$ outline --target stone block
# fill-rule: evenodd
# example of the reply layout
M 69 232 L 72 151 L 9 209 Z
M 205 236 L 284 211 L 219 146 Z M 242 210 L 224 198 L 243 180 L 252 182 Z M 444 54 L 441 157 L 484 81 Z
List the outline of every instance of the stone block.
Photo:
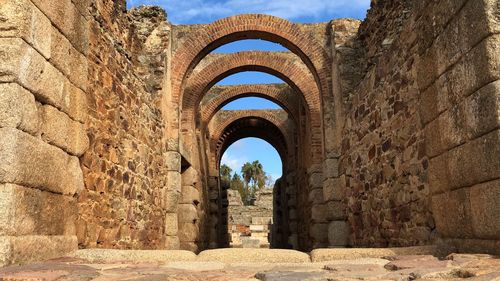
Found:
M 166 170 L 168 171 L 172 171 L 179 172 L 180 174 L 181 164 L 181 157 L 180 153 L 172 151 L 169 151 L 164 154 L 164 155 Z
M 81 156 L 89 148 L 89 140 L 86 132 L 85 127 L 82 123 L 72 120 L 68 115 L 49 105 L 46 105 L 41 107 L 40 113 L 42 121 L 41 131 L 43 140 L 64 150 L 70 154 L 77 156 Z
M 466 186 L 471 186 L 475 184 L 495 179 L 500 177 L 500 157 L 497 156 L 500 155 L 500 130 L 496 130 L 492 132 L 448 152 L 449 154 L 448 158 L 449 180 L 451 188 L 454 189 Z
M 0 266 L 4 266 L 14 264 L 21 264 L 57 258 L 73 254 L 78 248 L 76 236 L 21 236 L 17 237 L 13 236 L 0 236 Z
M 266 230 L 264 225 L 250 225 L 250 229 L 253 233 L 253 231 L 259 232 L 262 232 Z
M 41 140 L 18 130 L 10 128 L 0 128 L 0 165 L 0 182 L 18 184 L 18 185 L 34 187 L 39 189 L 61 194 L 69 195 L 73 195 L 84 189 L 83 176 L 78 157 L 70 156 L 60 149 L 47 144 Z
M 76 86 L 83 90 L 86 90 L 88 69 L 87 58 L 81 53 L 75 49 L 66 37 L 61 34 L 55 27 L 52 30 L 51 53 L 50 62 L 59 70 Z
M 165 188 L 161 189 L 163 200 L 162 199 L 163 204 L 162 205 L 165 211 L 168 212 L 172 213 L 176 213 L 178 209 L 178 205 L 181 195 L 181 193 L 177 191 L 173 190 L 169 190 Z
M 0 84 L 0 127 L 6 127 L 17 128 L 33 135 L 36 135 L 40 127 L 40 123 L 37 106 L 33 95 L 22 87 L 15 83 L 6 83 L 4 84 Z
M 332 158 L 330 159 L 326 159 L 324 164 L 323 173 L 324 179 L 335 178 L 339 177 L 339 162 L 337 158 Z
M 0 184 L 0 236 L 7 236 L 38 235 L 75 235 L 75 222 L 77 215 L 77 206 L 75 198 L 67 196 L 46 192 L 37 189 L 29 188 L 11 184 Z
M 175 236 L 166 236 L 165 239 L 165 249 L 168 250 L 180 250 L 180 242 L 179 237 Z
M 199 180 L 197 179 L 199 178 L 198 171 L 192 167 L 189 168 L 185 170 L 182 174 L 182 185 L 189 186 L 196 186 Z
M 428 85 L 443 73 L 466 53 L 492 32 L 492 28 L 496 25 L 493 20 L 494 9 L 491 4 L 485 6 L 485 1 L 468 1 L 456 16 L 455 16 L 441 33 L 435 40 L 433 44 L 422 57 L 422 62 L 419 66 L 431 66 L 429 67 L 421 67 L 419 73 L 420 83 L 424 88 Z M 474 24 L 469 23 L 474 18 Z M 488 10 L 485 14 L 485 7 Z
M 343 221 L 333 221 L 329 223 L 328 228 L 328 237 L 329 245 L 332 246 L 347 246 L 348 244 L 349 235 L 350 231 L 347 222 Z
M 434 119 L 442 112 L 450 108 L 454 105 L 462 98 L 468 96 L 489 83 L 500 79 L 500 56 L 497 51 L 500 46 L 500 34 L 490 36 L 482 41 L 469 52 L 460 59 L 456 64 L 451 67 L 423 92 L 420 112 L 424 123 L 427 123 Z
M 198 213 L 196 207 L 192 204 L 179 204 L 178 209 L 178 219 L 180 223 L 194 223 L 199 220 Z
M 491 83 L 482 88 L 472 95 L 467 98 L 464 102 L 464 112 L 460 113 L 465 116 L 468 138 L 473 139 L 500 127 L 500 80 Z
M 323 177 L 322 173 L 314 173 L 309 176 L 309 181 L 308 181 L 311 188 L 311 189 L 315 189 L 322 188 L 323 181 Z
M 309 233 L 312 238 L 317 241 L 327 241 L 328 239 L 328 224 L 326 223 L 314 223 L 310 228 Z
M 314 189 L 316 190 L 311 190 L 309 193 L 309 197 L 308 199 L 310 203 L 315 204 L 323 204 L 325 201 L 323 197 L 323 190 L 321 189 Z
M 166 176 L 167 185 L 166 189 L 170 191 L 174 191 L 179 193 L 180 194 L 182 190 L 181 181 L 181 174 L 177 172 L 171 171 L 167 171 Z
M 340 177 L 342 178 L 332 178 L 328 179 L 324 182 L 323 189 L 323 193 L 325 202 L 331 201 L 334 200 L 338 201 L 343 200 L 346 198 L 346 185 L 345 176 Z
M 326 222 L 327 220 L 327 209 L 325 204 L 315 204 L 317 205 L 313 205 L 311 209 L 311 215 L 312 221 L 317 222 Z
M 431 194 L 437 194 L 445 192 L 450 190 L 449 181 L 450 180 L 448 166 L 448 152 L 438 156 L 429 160 L 429 187 Z
M 165 216 L 165 235 L 170 236 L 176 236 L 178 232 L 178 217 L 177 213 L 167 213 Z
M 211 262 L 234 263 L 281 263 L 285 261 L 288 263 L 309 263 L 310 259 L 308 254 L 293 250 L 271 249 L 245 249 L 231 248 L 229 249 L 218 249 L 202 251 L 197 257 L 197 261 L 202 262 Z
M 495 81 L 482 88 L 468 97 L 459 104 L 453 106 L 427 125 L 425 129 L 425 133 L 427 156 L 434 157 L 442 153 L 471 139 L 473 139 L 500 127 L 500 115 L 499 111 L 500 97 L 500 81 Z
M 0 37 L 4 37 L 9 38 L 16 37 L 24 39 L 27 43 L 31 45 L 47 59 L 49 59 L 51 55 L 52 31 L 52 25 L 49 19 L 35 6 L 28 0 L 11 0 L 3 2 L 0 6 L 0 18 L 2 19 L 0 22 Z
M 470 198 L 472 222 L 473 234 L 474 232 L 476 238 L 487 239 L 500 239 L 500 180 L 496 180 L 474 186 L 470 190 Z
M 199 234 L 199 228 L 198 224 L 192 223 L 184 223 L 180 222 L 179 225 L 179 229 L 178 236 L 181 242 L 194 242 L 198 240 Z
M 68 39 L 77 50 L 83 54 L 87 54 L 89 34 L 89 23 L 70 0 L 53 1 L 37 0 L 31 0 L 50 20 Z
M 195 187 L 191 186 L 182 186 L 182 193 L 180 203 L 183 204 L 197 204 L 201 202 L 200 197 L 200 193 Z
M 326 219 L 330 221 L 331 220 L 344 220 L 346 217 L 346 207 L 344 203 L 340 201 L 331 201 L 327 203 L 326 204 Z
M 140 263 L 163 264 L 167 264 L 173 262 L 193 262 L 197 259 L 195 254 L 187 251 L 175 250 L 126 250 L 104 249 L 84 249 L 82 250 L 78 250 L 74 256 L 79 259 L 85 260 L 91 263 L 110 264 L 121 264 L 126 263 L 133 264 Z
M 45 104 L 49 104 L 68 114 L 71 118 L 77 121 L 85 122 L 87 114 L 87 102 L 85 93 L 70 83 L 68 79 L 58 70 L 48 62 L 34 49 L 21 39 L 15 38 L 0 38 L 0 59 L 3 63 L 0 66 L 0 82 L 16 82 L 33 93 L 37 101 Z
M 242 248 L 260 248 L 260 240 L 258 239 L 254 239 L 247 237 L 242 237 L 241 240 L 242 244 Z
M 473 237 L 473 231 L 470 201 L 470 188 L 463 188 L 463 189 L 432 196 L 431 204 L 435 222 L 438 233 L 444 237 L 449 238 L 468 238 Z

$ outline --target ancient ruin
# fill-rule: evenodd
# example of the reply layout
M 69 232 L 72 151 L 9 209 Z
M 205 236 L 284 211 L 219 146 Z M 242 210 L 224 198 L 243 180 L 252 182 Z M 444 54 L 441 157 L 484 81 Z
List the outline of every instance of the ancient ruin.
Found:
M 0 265 L 28 263 L 71 255 L 79 249 L 162 250 L 186 250 L 197 254 L 205 250 L 228 247 L 231 239 L 228 230 L 228 190 L 219 175 L 220 158 L 231 144 L 247 136 L 267 140 L 279 153 L 283 164 L 283 177 L 275 182 L 270 248 L 304 251 L 332 248 L 388 248 L 425 246 L 450 252 L 500 254 L 500 3 L 496 0 L 373 0 L 366 20 L 336 19 L 326 23 L 302 24 L 267 15 L 248 14 L 231 16 L 209 24 L 172 25 L 163 9 L 147 6 L 127 10 L 125 0 L 0 0 Z M 289 52 L 248 51 L 231 54 L 212 54 L 217 47 L 243 39 L 261 39 L 283 45 Z M 243 71 L 259 71 L 280 77 L 286 84 L 217 86 L 223 78 Z M 248 96 L 261 97 L 279 104 L 284 110 L 220 110 L 231 101 Z

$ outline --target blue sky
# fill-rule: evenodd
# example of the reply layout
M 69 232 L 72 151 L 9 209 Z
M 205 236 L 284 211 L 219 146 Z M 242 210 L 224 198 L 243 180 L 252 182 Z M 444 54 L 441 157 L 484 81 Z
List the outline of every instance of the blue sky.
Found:
M 153 5 L 160 6 L 166 10 L 169 21 L 175 24 L 190 24 L 209 23 L 228 16 L 247 13 L 257 13 L 273 15 L 299 23 L 327 22 L 336 18 L 351 18 L 364 19 L 371 0 L 238 0 L 127 0 L 128 8 L 144 5 Z M 277 152 L 271 145 L 262 140 L 254 138 L 247 138 L 236 142 L 228 148 L 221 160 L 235 171 L 239 172 L 244 163 L 259 160 L 263 165 L 266 172 L 276 180 L 281 176 L 282 168 L 281 161 Z M 244 51 L 288 51 L 278 44 L 260 40 L 244 40 L 225 45 L 213 51 L 219 53 L 232 53 Z M 221 85 L 256 84 L 283 83 L 279 78 L 267 74 L 256 72 L 246 72 L 233 75 L 216 84 Z M 245 98 L 231 102 L 223 108 L 227 110 L 250 109 L 276 109 L 280 107 L 272 102 L 258 98 Z
M 268 14 L 299 22 L 307 23 L 312 22 L 326 22 L 332 19 L 349 17 L 354 18 L 363 19 L 370 4 L 370 0 L 304 0 L 300 1 L 296 0 L 127 0 L 128 7 L 143 5 L 155 5 L 163 7 L 167 12 L 169 21 L 175 24 L 183 24 L 208 23 L 221 18 L 237 14 L 248 13 L 255 13 Z

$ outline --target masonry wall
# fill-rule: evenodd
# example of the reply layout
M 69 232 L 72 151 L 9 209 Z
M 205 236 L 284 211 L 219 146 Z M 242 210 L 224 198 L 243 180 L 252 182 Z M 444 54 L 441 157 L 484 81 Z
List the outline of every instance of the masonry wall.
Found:
M 78 214 L 76 196 L 84 187 L 83 176 L 78 158 L 88 149 L 89 142 L 83 125 L 86 121 L 87 79 L 87 62 L 85 57 L 88 52 L 88 14 L 82 4 L 70 1 L 59 1 L 49 4 L 45 1 L 14 0 L 1 2 L 0 8 L 0 187 L 0 265 L 33 261 L 66 255 L 77 249 L 75 222 Z
M 367 19 L 362 23 L 358 36 L 363 47 L 365 75 L 348 100 L 343 134 L 339 192 L 345 194 L 346 212 L 351 232 L 350 243 L 355 246 L 405 246 L 435 243 L 439 239 L 456 242 L 457 250 L 472 250 L 491 251 L 498 248 L 498 208 L 492 203 L 491 198 L 498 198 L 498 174 L 500 165 L 496 156 L 499 143 L 498 80 L 498 35 L 498 5 L 493 1 L 374 1 Z
M 80 248 L 162 249 L 166 247 L 166 234 L 176 234 L 177 225 L 166 224 L 166 213 L 176 208 L 178 195 L 168 196 L 166 172 L 165 146 L 163 141 L 165 124 L 163 122 L 161 103 L 162 80 L 166 72 L 166 64 L 169 48 L 169 35 L 170 29 L 163 11 L 159 9 L 148 8 L 126 12 L 125 1 L 94 1 L 89 8 L 89 51 L 87 55 L 89 83 L 88 119 L 85 126 L 90 140 L 90 149 L 84 154 L 81 162 L 85 181 L 85 187 L 78 197 L 79 212 L 76 227 Z

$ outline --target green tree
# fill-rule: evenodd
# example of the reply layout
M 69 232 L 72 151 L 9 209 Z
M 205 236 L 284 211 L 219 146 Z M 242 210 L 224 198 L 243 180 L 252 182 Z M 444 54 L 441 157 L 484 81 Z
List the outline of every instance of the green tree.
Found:
M 259 190 L 262 189 L 265 185 L 266 177 L 266 173 L 264 172 L 263 165 L 257 160 L 252 163 L 253 171 L 253 179 L 254 185 L 253 187 L 254 191 L 257 187 Z
M 220 175 L 222 180 L 225 180 L 229 182 L 231 180 L 231 176 L 232 170 L 230 167 L 225 164 L 224 164 L 220 166 Z

